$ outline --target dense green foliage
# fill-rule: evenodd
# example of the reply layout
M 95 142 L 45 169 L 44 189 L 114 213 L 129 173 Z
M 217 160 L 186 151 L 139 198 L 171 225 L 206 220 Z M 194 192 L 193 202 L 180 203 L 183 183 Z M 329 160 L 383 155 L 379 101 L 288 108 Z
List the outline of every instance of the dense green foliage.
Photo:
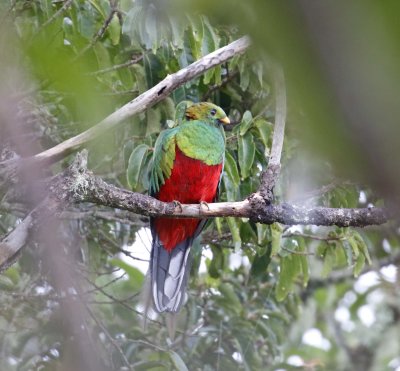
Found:
M 139 294 L 144 278 L 135 249 L 150 242 L 146 218 L 94 205 L 78 205 L 61 215 L 62 222 L 58 229 L 61 245 L 53 246 L 76 260 L 73 270 L 81 280 L 69 292 L 58 292 L 53 286 L 51 268 L 42 264 L 43 254 L 37 241 L 32 240 L 17 263 L 0 276 L 0 369 L 54 369 L 68 363 L 66 350 L 71 339 L 64 334 L 62 308 L 67 300 L 82 300 L 86 311 L 84 324 L 98 353 L 94 354 L 110 369 L 122 369 L 128 363 L 136 370 L 160 369 L 225 370 L 305 369 L 373 369 L 395 369 L 400 367 L 398 334 L 400 330 L 399 280 L 391 273 L 390 258 L 399 254 L 399 237 L 396 228 L 368 228 L 364 230 L 316 227 L 290 228 L 280 225 L 257 225 L 243 219 L 219 218 L 207 228 L 195 250 L 188 301 L 179 318 L 177 340 L 171 344 L 162 317 L 153 318 L 143 330 Z M 0 46 L 5 54 L 0 57 L 0 76 L 8 90 L 17 97 L 24 144 L 24 155 L 40 152 L 83 131 L 172 73 L 241 36 L 244 31 L 215 14 L 181 14 L 174 10 L 164 11 L 156 1 L 50 0 L 15 1 L 1 3 Z M 233 123 L 226 133 L 227 147 L 220 201 L 241 200 L 258 189 L 260 172 L 266 168 L 273 131 L 274 113 L 274 93 L 269 62 L 274 50 L 258 42 L 252 51 L 213 69 L 176 90 L 171 96 L 90 145 L 90 168 L 108 182 L 140 192 L 148 191 L 149 165 L 153 146 L 160 131 L 175 124 L 175 105 L 184 100 L 198 101 L 209 100 L 223 108 Z M 305 150 L 302 131 L 306 130 L 303 107 L 291 103 L 284 148 L 281 175 L 275 191 L 275 201 L 291 200 L 303 205 L 317 205 L 333 207 L 363 207 L 380 202 L 368 187 L 338 178 L 334 170 L 337 164 L 309 149 Z M 0 234 L 6 234 L 29 210 L 29 204 L 5 203 L 0 208 Z M 21 80 L 19 85 L 7 76 L 10 63 L 17 70 Z M 372 268 L 379 273 L 369 273 L 368 285 L 354 278 Z M 332 137 L 319 136 L 320 145 L 330 147 Z M 305 335 L 317 331 L 317 344 L 308 342 Z M 55 173 L 71 161 L 71 156 L 51 169 Z M 382 265 L 389 265 L 389 271 L 379 271 Z

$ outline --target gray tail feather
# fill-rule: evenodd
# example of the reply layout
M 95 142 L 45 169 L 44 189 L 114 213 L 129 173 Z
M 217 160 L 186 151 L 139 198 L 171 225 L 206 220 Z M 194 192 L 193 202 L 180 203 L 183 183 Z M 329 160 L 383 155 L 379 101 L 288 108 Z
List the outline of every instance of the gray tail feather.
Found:
M 151 282 L 150 271 L 146 276 L 142 291 L 141 304 L 142 309 L 143 307 L 143 320 L 142 325 L 144 331 L 147 331 L 147 324 L 149 319 L 154 319 L 157 315 L 154 309 L 152 294 Z M 165 319 L 169 337 L 172 342 L 175 338 L 177 319 L 177 313 L 167 313 Z
M 165 312 L 177 313 L 185 301 L 186 297 L 186 288 L 190 270 L 190 247 L 192 238 L 185 240 L 180 243 L 170 252 L 165 249 L 160 242 L 157 236 L 154 236 L 151 255 L 150 271 L 151 283 L 151 294 L 154 308 L 158 313 Z

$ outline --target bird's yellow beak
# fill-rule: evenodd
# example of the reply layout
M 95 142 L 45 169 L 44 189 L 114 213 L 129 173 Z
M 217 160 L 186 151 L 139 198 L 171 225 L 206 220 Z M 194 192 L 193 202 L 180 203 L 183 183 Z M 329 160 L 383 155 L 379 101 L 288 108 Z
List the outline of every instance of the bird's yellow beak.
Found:
M 230 124 L 230 121 L 228 117 L 227 116 L 221 119 L 218 120 L 224 124 Z

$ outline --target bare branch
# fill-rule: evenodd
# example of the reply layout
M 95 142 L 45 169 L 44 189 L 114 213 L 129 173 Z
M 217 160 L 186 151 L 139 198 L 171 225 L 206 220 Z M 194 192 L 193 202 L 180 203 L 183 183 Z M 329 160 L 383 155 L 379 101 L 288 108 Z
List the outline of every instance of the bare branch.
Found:
M 20 250 L 25 244 L 28 238 L 28 235 L 33 223 L 32 213 L 30 213 L 9 235 L 0 242 L 0 271 L 5 269 L 12 265 L 14 261 L 18 258 Z
M 113 18 L 116 13 L 118 12 L 117 5 L 118 0 L 114 1 L 116 2 L 110 1 L 111 9 L 109 14 L 105 20 L 104 20 L 103 24 L 93 37 L 90 43 L 80 51 L 73 61 L 75 61 L 83 55 L 92 47 L 96 44 L 97 41 L 103 37 Z
M 134 56 L 128 61 L 124 63 L 107 68 L 88 73 L 88 75 L 93 76 L 100 75 L 98 74 L 103 74 L 115 71 L 119 69 L 125 68 L 138 63 L 143 59 L 143 54 Z
M 286 93 L 284 73 L 281 67 L 274 64 L 273 69 L 274 73 L 273 74 L 274 81 L 273 82 L 275 93 L 275 121 L 271 152 L 267 168 L 261 175 L 261 182 L 259 190 L 260 194 L 267 204 L 271 203 L 273 198 L 273 189 L 280 171 L 280 163 L 283 144 L 287 108 L 286 107 Z
M 188 81 L 197 77 L 209 69 L 221 64 L 233 57 L 242 53 L 249 47 L 250 43 L 248 37 L 243 37 L 228 45 L 217 50 L 207 55 L 185 68 L 167 77 L 155 86 L 123 106 L 119 109 L 111 114 L 102 121 L 84 132 L 32 157 L 15 160 L 0 162 L 0 176 L 7 177 L 11 173 L 15 173 L 14 169 L 19 166 L 24 166 L 31 167 L 34 165 L 40 165 L 53 163 L 79 149 L 84 145 L 108 131 L 116 127 L 125 120 L 133 116 L 146 110 L 166 97 L 174 90 Z
M 179 208 L 172 203 L 165 203 L 149 196 L 119 188 L 105 182 L 87 169 L 87 150 L 77 153 L 75 161 L 64 173 L 54 178 L 48 197 L 17 226 L 0 244 L 0 270 L 10 265 L 28 240 L 28 232 L 45 219 L 53 216 L 72 203 L 92 202 L 96 204 L 119 209 L 143 215 L 183 218 L 205 218 L 230 216 L 248 218 L 253 222 L 268 224 L 277 222 L 288 225 L 316 225 L 350 227 L 362 227 L 386 223 L 392 215 L 384 208 L 363 208 L 357 209 L 317 207 L 309 208 L 286 203 L 276 205 L 266 204 L 264 199 L 257 193 L 252 195 L 246 200 L 235 202 L 210 203 L 207 207 L 197 204 L 183 205 Z
M 274 66 L 274 86 L 276 99 L 275 108 L 275 121 L 273 137 L 270 157 L 269 161 L 269 165 L 274 166 L 280 166 L 281 156 L 283 145 L 285 125 L 287 108 L 286 97 L 286 93 L 284 73 L 280 66 Z

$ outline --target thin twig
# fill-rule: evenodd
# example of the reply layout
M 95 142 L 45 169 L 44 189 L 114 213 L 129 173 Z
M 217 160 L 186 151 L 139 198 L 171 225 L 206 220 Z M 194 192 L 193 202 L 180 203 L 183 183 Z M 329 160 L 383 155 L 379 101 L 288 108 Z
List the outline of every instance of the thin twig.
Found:
M 206 93 L 203 95 L 202 100 L 203 101 L 204 101 L 208 100 L 212 93 L 213 93 L 218 90 L 222 87 L 224 86 L 234 79 L 239 73 L 238 71 L 233 72 L 235 73 L 230 74 L 222 80 L 220 84 L 217 84 L 210 86 Z
M 88 75 L 93 76 L 100 75 L 98 74 L 103 74 L 115 71 L 119 69 L 125 68 L 138 63 L 139 62 L 143 59 L 143 54 L 141 54 L 141 55 L 133 57 L 132 59 L 124 63 L 100 70 L 88 73 Z
M 132 90 L 117 91 L 106 93 L 100 94 L 103 96 L 113 96 L 128 95 L 133 96 L 131 95 L 136 95 L 140 92 L 136 89 L 130 89 Z
M 315 255 L 315 253 L 309 252 L 296 251 L 285 247 L 283 246 L 281 246 L 281 249 L 295 255 L 310 256 Z
M 58 17 L 67 10 L 67 8 L 71 5 L 73 0 L 66 0 L 61 8 L 52 15 L 47 21 L 43 23 L 39 31 L 39 32 L 50 24 Z
M 84 277 L 85 280 L 97 290 L 101 293 L 107 297 L 115 303 L 117 303 L 127 309 L 139 315 L 143 315 L 144 314 L 138 311 L 134 308 L 125 302 L 129 299 L 119 299 L 108 293 L 99 286 L 95 284 L 95 283 L 91 281 L 86 277 Z
M 95 322 L 101 329 L 105 335 L 110 341 L 112 345 L 113 345 L 120 355 L 124 363 L 129 370 L 133 369 L 130 364 L 123 351 L 121 348 L 112 336 L 108 331 L 106 327 L 101 323 L 87 304 L 85 303 L 86 310 L 87 310 L 89 314 Z
M 303 233 L 293 232 L 295 233 L 283 234 L 282 237 L 283 238 L 298 237 L 302 237 L 304 238 L 317 240 L 322 241 L 339 241 L 344 240 L 347 238 L 345 237 L 341 237 L 335 236 L 337 237 L 324 236 L 326 237 L 322 236 L 312 235 Z
M 74 62 L 87 52 L 91 47 L 93 47 L 100 38 L 102 38 L 111 22 L 114 16 L 118 12 L 117 5 L 118 1 L 112 2 L 114 1 L 110 1 L 111 6 L 111 10 L 108 16 L 107 17 L 104 21 L 102 26 L 96 33 L 93 37 L 89 44 L 81 50 L 80 51 L 73 60 L 73 62 Z

